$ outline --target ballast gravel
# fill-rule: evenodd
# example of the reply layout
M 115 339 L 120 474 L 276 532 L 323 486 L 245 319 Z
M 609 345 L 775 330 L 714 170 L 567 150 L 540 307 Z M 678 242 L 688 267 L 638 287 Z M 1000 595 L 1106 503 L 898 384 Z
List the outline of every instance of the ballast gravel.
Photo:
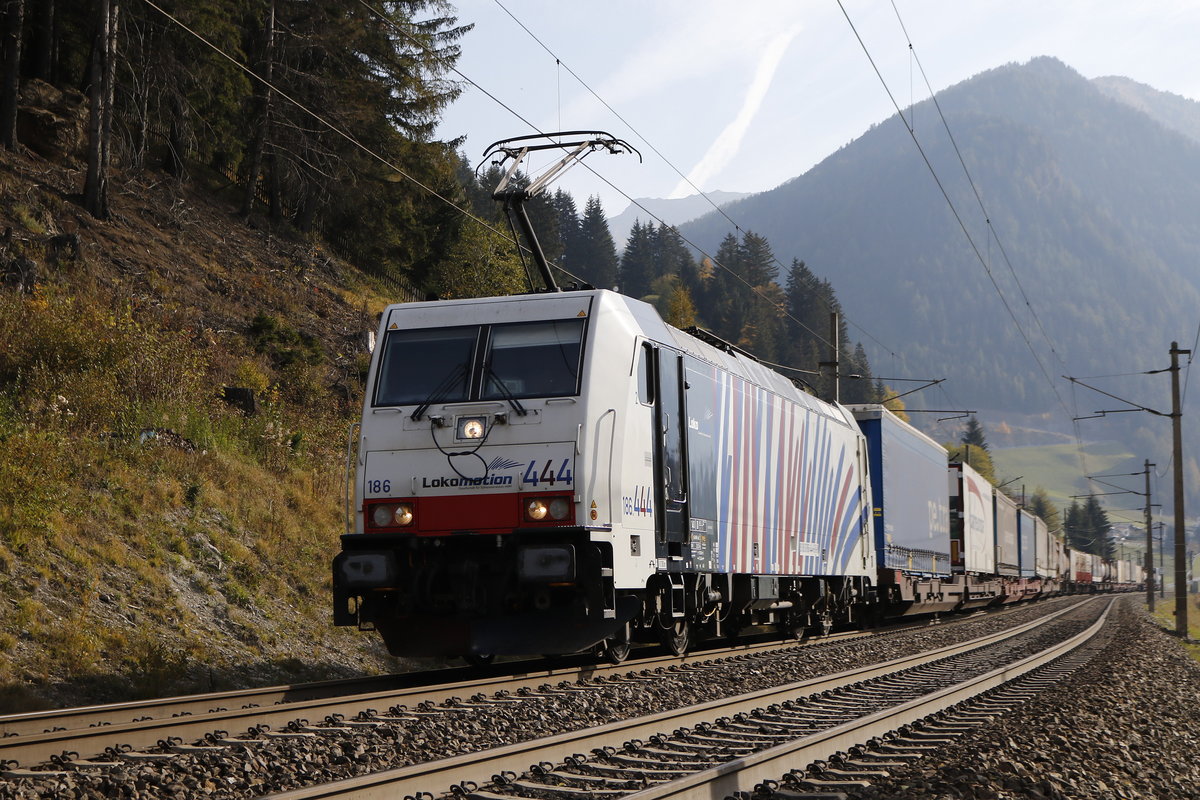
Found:
M 971 639 L 1039 617 L 1071 600 L 1062 598 L 1018 609 L 1003 617 L 981 616 L 951 625 L 932 625 L 891 635 L 784 651 L 771 657 L 733 657 L 706 667 L 675 668 L 585 684 L 588 688 L 539 692 L 521 701 L 481 707 L 470 701 L 419 708 L 438 712 L 410 721 L 388 723 L 372 729 L 337 730 L 308 737 L 270 740 L 203 753 L 179 755 L 166 762 L 129 763 L 103 769 L 72 772 L 58 778 L 0 780 L 0 800 L 38 798 L 246 798 L 447 757 L 717 699 L 875 663 Z M 930 795 L 912 787 L 907 797 L 999 797 L 1040 795 Z M 1047 797 L 1096 796 L 1092 795 L 1041 795 Z M 1194 680 L 1190 686 L 1193 693 L 1200 684 Z M 1009 775 L 1015 781 L 1024 773 Z
M 1200 797 L 1200 664 L 1188 656 L 1177 639 L 1161 630 L 1147 615 L 1139 600 L 1129 597 L 1114 610 L 1116 630 L 1109 646 L 1090 662 L 1079 669 L 1068 683 L 1050 689 L 1017 709 L 975 729 L 948 745 L 871 786 L 849 793 L 849 800 L 1079 800 L 1095 798 L 1178 800 Z

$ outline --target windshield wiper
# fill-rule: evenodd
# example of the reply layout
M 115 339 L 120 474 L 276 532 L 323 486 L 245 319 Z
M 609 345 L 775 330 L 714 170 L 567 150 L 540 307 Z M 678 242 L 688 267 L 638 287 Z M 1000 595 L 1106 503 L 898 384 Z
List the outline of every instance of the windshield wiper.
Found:
M 411 416 L 413 420 L 419 421 L 432 404 L 437 402 L 447 395 L 455 384 L 465 373 L 465 367 L 464 363 L 459 363 L 433 390 L 423 403 L 415 409 Z
M 494 381 L 502 396 L 519 416 L 525 416 L 529 413 L 518 400 L 513 395 L 505 383 L 489 364 L 487 368 L 487 376 Z

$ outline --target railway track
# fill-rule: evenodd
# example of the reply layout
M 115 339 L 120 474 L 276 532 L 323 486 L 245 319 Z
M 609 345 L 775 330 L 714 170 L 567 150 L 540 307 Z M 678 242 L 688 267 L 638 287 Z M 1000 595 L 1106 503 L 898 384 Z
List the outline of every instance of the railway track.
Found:
M 433 705 L 482 693 L 515 693 L 563 682 L 577 683 L 600 678 L 612 678 L 636 672 L 702 664 L 731 657 L 753 657 L 803 646 L 836 643 L 879 633 L 844 632 L 801 643 L 773 641 L 755 642 L 694 652 L 685 656 L 649 655 L 616 665 L 598 664 L 587 658 L 560 658 L 561 666 L 547 666 L 557 660 L 521 661 L 481 668 L 463 668 L 253 689 L 42 712 L 0 716 L 0 763 L 30 765 L 45 763 L 65 752 L 92 759 L 113 751 L 133 752 L 169 741 L 176 752 L 187 752 L 194 744 L 212 745 L 232 732 L 255 728 L 268 731 L 333 717 L 352 717 L 367 711 L 418 702 Z M 907 625 L 881 632 L 896 635 L 917 626 Z
M 368 769 L 361 751 L 376 749 L 395 762 L 397 750 L 408 748 L 432 731 L 462 725 L 517 711 L 526 712 L 526 719 L 567 713 L 571 703 L 601 696 L 635 697 L 666 684 L 681 684 L 689 694 L 692 688 L 733 675 L 756 676 L 771 661 L 787 660 L 786 673 L 811 660 L 844 661 L 847 640 L 860 639 L 851 649 L 865 653 L 887 641 L 922 637 L 952 637 L 974 625 L 997 624 L 994 615 L 974 615 L 949 624 L 908 626 L 893 637 L 857 634 L 820 640 L 815 647 L 771 643 L 740 646 L 735 649 L 698 653 L 687 658 L 654 657 L 616 666 L 574 665 L 563 668 L 454 681 L 445 684 L 382 689 L 378 683 L 367 684 L 373 690 L 350 697 L 318 697 L 336 690 L 329 684 L 177 699 L 151 709 L 149 703 L 97 710 L 106 715 L 157 712 L 159 717 L 44 733 L 27 733 L 0 740 L 0 754 L 8 781 L 33 780 L 40 784 L 86 773 L 91 785 L 108 786 L 135 770 L 202 776 L 226 770 L 228 762 L 287 760 L 289 747 L 310 749 L 296 758 L 320 759 L 355 762 L 343 765 L 351 773 Z M 441 742 L 442 749 L 461 753 L 448 759 L 434 748 L 404 758 L 432 763 L 455 762 L 463 766 L 492 757 L 476 751 L 487 744 Z M 529 754 L 500 769 L 482 766 L 473 777 L 449 781 L 447 785 L 518 771 L 550 757 L 536 753 L 541 744 L 511 745 Z M 688 723 L 660 721 L 656 715 L 640 729 L 632 719 L 616 725 L 634 726 L 627 738 L 649 737 Z M 242 781 L 252 789 L 219 796 L 253 796 L 280 785 L 274 777 Z M 241 703 L 252 707 L 194 712 L 189 716 L 170 717 L 187 710 L 184 704 Z M 1066 599 L 1008 612 L 1006 616 L 1031 617 Z M 514 728 L 502 742 L 536 737 L 536 729 Z M 72 710 L 70 717 L 77 725 L 88 719 L 85 710 Z M 594 745 L 570 744 L 567 757 Z M 254 703 L 293 699 L 280 705 L 253 707 Z M 33 770 L 18 768 L 16 753 L 21 755 L 20 765 L 39 765 Z M 528 715 L 539 703 L 551 710 Z M 37 721 L 43 724 L 52 717 L 40 714 Z M 17 721 L 10 717 L 0 721 L 10 726 Z M 322 780 L 314 774 L 301 782 Z M 602 747 L 623 747 L 623 741 Z
M 1094 635 L 1103 624 L 1110 601 L 1083 601 L 1040 621 L 936 651 L 772 689 L 508 746 L 272 795 L 275 800 L 315 800 L 322 798 L 468 797 L 472 800 L 511 800 L 515 798 L 631 797 L 641 800 L 680 798 L 696 800 L 727 796 L 783 774 L 796 764 L 817 760 L 858 745 L 1001 684 L 1061 656 Z M 1074 618 L 1090 616 L 1086 626 Z

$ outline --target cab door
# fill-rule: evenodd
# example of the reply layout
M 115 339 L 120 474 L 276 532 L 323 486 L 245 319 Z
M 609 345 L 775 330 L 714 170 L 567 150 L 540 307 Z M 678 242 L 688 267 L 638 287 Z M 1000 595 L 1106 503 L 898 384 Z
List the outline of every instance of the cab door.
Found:
M 685 389 L 683 356 L 671 350 L 654 346 L 654 421 L 655 425 L 654 448 L 656 540 L 656 556 L 667 561 L 671 570 L 690 568 L 687 546 L 689 535 L 688 488 L 686 437 Z

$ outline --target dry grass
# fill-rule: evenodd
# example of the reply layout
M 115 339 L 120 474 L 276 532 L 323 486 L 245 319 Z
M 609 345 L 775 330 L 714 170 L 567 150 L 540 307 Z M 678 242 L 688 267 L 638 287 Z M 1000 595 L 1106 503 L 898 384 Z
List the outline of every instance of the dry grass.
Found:
M 1200 661 L 1200 595 L 1188 595 L 1188 640 L 1183 646 L 1195 660 Z M 1165 597 L 1156 597 L 1155 608 L 1152 617 L 1161 627 L 1173 633 L 1176 631 L 1176 599 L 1173 593 L 1168 591 Z
M 0 263 L 22 256 L 39 262 L 39 288 L 29 295 L 0 288 L 0 713 L 37 707 L 395 667 L 372 636 L 330 627 L 329 563 L 340 544 L 343 437 L 360 401 L 356 344 L 384 301 L 365 278 L 305 242 L 242 227 L 223 209 L 177 185 L 142 175 L 142 185 L 117 187 L 113 222 L 97 225 L 68 201 L 70 172 L 0 152 L 0 227 L 19 232 L 0 248 Z M 250 417 L 220 401 L 221 386 L 245 386 L 255 391 L 260 411 Z M 79 254 L 56 253 L 49 238 L 65 231 L 79 236 Z

